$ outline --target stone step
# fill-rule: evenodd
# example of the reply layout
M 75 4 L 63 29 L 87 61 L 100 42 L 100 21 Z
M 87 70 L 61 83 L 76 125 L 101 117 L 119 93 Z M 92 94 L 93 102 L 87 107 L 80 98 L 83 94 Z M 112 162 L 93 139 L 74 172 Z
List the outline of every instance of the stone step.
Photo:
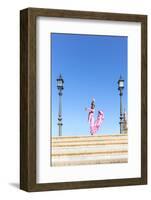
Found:
M 57 157 L 64 156 L 72 156 L 87 155 L 98 155 L 96 154 L 100 155 L 103 154 L 101 155 L 114 154 L 125 154 L 129 152 L 126 150 L 118 150 L 104 151 L 83 151 L 83 152 L 79 150 L 80 151 L 74 152 L 75 151 L 71 152 L 52 152 L 52 156 L 59 156 Z
M 52 148 L 52 150 L 54 153 L 57 152 L 63 152 L 61 153 L 68 152 L 78 152 L 79 150 L 87 152 L 88 151 L 96 151 L 100 150 L 98 151 L 104 150 L 108 151 L 115 150 L 126 150 L 128 149 L 128 145 L 126 144 L 122 145 L 118 144 L 119 145 L 107 145 L 103 146 L 105 145 L 95 146 L 96 145 L 92 146 L 87 146 L 89 147 L 82 146 L 78 147 L 80 146 L 69 147 L 71 146 L 63 147 L 58 147 Z
M 52 143 L 55 144 L 64 143 L 73 142 L 71 143 L 76 142 L 83 142 L 88 141 L 86 142 L 91 141 L 89 142 L 94 141 L 92 142 L 99 141 L 118 141 L 116 140 L 120 141 L 119 140 L 123 141 L 127 141 L 127 140 L 126 136 L 125 138 L 120 137 L 122 138 L 118 137 L 118 138 L 113 137 L 115 138 L 82 138 L 78 139 L 80 138 L 73 139 L 69 138 L 70 139 L 62 139 L 58 140 L 60 139 L 54 140 L 52 138 Z
M 51 145 L 52 159 L 52 166 L 68 166 L 77 165 L 96 164 L 119 163 L 123 163 L 128 161 L 128 136 L 124 134 L 122 135 L 113 135 L 81 136 L 65 136 L 53 137 Z
M 52 137 L 52 141 L 54 142 L 65 141 L 71 141 L 82 140 L 86 140 L 84 139 L 89 140 L 96 140 L 97 138 L 97 141 L 100 137 L 100 139 L 104 139 L 108 140 L 108 139 L 110 140 L 111 139 L 115 140 L 113 139 L 127 139 L 128 137 L 128 135 L 126 134 L 118 134 L 116 135 L 96 135 L 90 136 L 92 135 L 86 136 L 58 136 Z
M 71 146 L 69 147 L 80 146 L 90 146 L 105 145 L 109 145 L 113 144 L 116 145 L 120 144 L 122 145 L 127 144 L 127 140 L 117 140 L 107 141 L 103 140 L 105 141 L 90 141 L 74 142 L 70 142 L 56 143 L 52 143 L 52 147 L 64 147 Z
M 63 157 L 58 159 L 58 158 L 55 159 L 54 157 L 52 160 L 52 166 L 66 166 L 79 165 L 83 165 L 100 164 L 105 164 L 120 163 L 124 163 L 128 162 L 128 158 L 127 154 L 122 154 L 124 155 L 111 155 L 95 156 L 97 155 L 93 156 L 90 157 L 86 155 L 85 156 L 71 157 Z
M 86 155 L 94 155 L 101 154 L 99 155 L 103 154 L 101 155 L 112 154 L 117 154 L 128 153 L 128 150 L 126 149 L 112 150 L 113 149 L 109 150 L 92 150 L 94 151 L 90 150 L 82 150 L 80 149 L 75 151 L 74 149 L 71 151 L 63 150 L 59 151 L 53 150 L 52 152 L 52 156 L 71 156 Z
M 90 165 L 103 164 L 107 164 L 126 163 L 128 162 L 128 159 L 126 158 L 121 158 L 117 159 L 108 159 L 108 160 L 106 159 L 102 160 L 104 159 L 100 160 L 101 159 L 97 160 L 88 160 L 86 161 L 82 160 L 78 161 L 78 160 L 71 162 L 56 161 L 52 163 L 53 168 L 54 167 L 69 166 L 84 165 Z

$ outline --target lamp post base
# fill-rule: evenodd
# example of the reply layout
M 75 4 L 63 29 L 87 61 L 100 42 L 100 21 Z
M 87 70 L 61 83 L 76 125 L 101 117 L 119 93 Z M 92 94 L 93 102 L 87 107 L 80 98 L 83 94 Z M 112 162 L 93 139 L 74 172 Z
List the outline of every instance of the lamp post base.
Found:
M 59 136 L 62 136 L 62 125 L 64 125 L 60 122 L 58 123 L 59 131 Z

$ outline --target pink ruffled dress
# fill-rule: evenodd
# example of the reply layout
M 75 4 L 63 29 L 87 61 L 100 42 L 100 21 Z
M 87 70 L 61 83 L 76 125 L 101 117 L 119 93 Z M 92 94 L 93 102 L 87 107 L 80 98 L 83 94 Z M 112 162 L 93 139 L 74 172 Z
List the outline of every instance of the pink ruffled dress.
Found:
M 88 121 L 90 125 L 90 131 L 91 135 L 97 134 L 96 133 L 99 129 L 104 119 L 104 115 L 103 111 L 98 111 L 98 115 L 96 120 L 94 120 L 94 115 L 95 109 L 89 108 L 91 109 L 88 109 L 89 112 L 88 117 Z

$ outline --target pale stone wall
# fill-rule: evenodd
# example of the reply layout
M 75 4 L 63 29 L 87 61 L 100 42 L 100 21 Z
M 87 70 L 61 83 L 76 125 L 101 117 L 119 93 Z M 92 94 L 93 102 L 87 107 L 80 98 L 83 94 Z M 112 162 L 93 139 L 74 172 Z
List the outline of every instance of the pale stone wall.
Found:
M 116 135 L 108 135 L 86 136 L 72 136 L 66 137 L 68 136 L 53 137 L 52 140 L 52 166 L 62 166 L 81 165 L 96 164 L 117 163 L 124 163 L 128 162 L 128 139 L 127 134 L 118 134 Z

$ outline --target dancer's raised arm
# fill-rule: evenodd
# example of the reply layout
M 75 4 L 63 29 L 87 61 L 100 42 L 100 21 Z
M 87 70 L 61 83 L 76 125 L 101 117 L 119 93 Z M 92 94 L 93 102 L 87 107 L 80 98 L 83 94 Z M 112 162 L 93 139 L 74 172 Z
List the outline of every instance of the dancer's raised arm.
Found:
M 94 112 L 94 109 L 90 108 L 85 108 L 85 111 L 92 112 Z

